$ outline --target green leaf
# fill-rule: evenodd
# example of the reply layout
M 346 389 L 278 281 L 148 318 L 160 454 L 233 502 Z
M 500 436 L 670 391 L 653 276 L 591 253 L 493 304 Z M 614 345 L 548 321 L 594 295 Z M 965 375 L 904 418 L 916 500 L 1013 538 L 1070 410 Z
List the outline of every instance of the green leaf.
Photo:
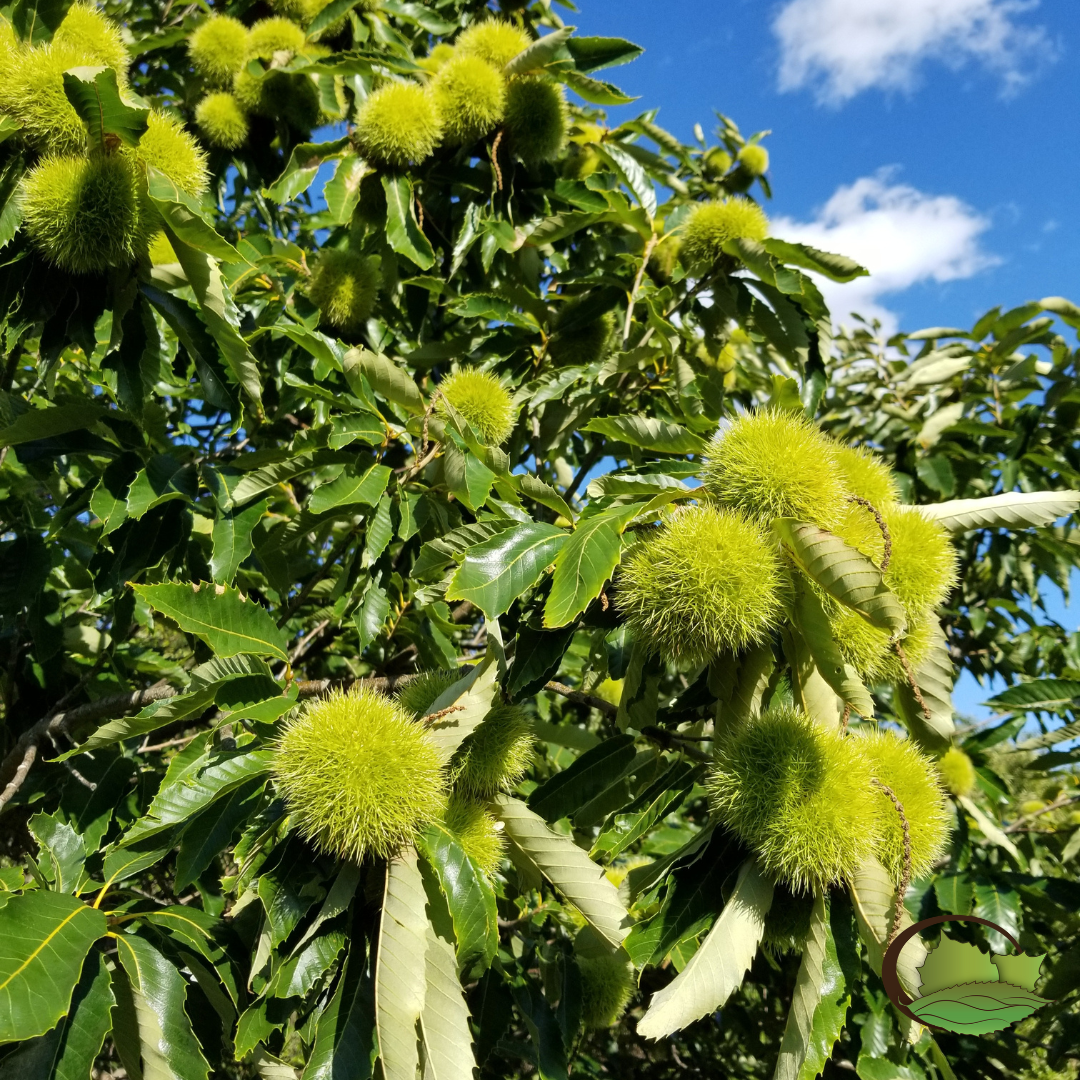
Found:
M 236 248 L 217 233 L 207 219 L 205 210 L 199 201 L 182 189 L 164 173 L 152 166 L 147 166 L 147 188 L 150 199 L 161 215 L 168 228 L 183 244 L 209 256 L 228 262 L 241 263 L 247 262 Z M 177 256 L 194 287 L 184 254 L 174 245 Z
M 172 827 L 186 822 L 199 812 L 239 787 L 266 773 L 274 760 L 275 751 L 271 749 L 214 752 L 202 755 L 175 777 L 166 776 L 145 815 L 137 820 L 127 831 L 120 842 L 122 846 L 129 846 Z
M 264 608 L 248 600 L 236 588 L 206 583 L 167 582 L 156 585 L 132 585 L 134 592 L 153 608 L 172 620 L 182 629 L 204 640 L 219 657 L 230 657 L 245 653 L 288 660 L 286 632 L 278 628 Z
M 855 909 L 861 938 L 866 947 L 869 964 L 875 973 L 879 975 L 894 915 L 896 887 L 886 870 L 876 858 L 870 856 L 861 866 L 849 885 L 848 891 Z M 897 964 L 897 973 L 906 992 L 913 996 L 918 993 L 920 982 L 919 969 L 925 959 L 927 950 L 921 938 L 916 936 L 904 947 Z M 902 913 L 898 931 L 902 931 L 913 924 L 905 908 Z
M 387 1080 L 415 1080 L 419 1059 L 416 1026 L 424 1006 L 426 978 L 427 920 L 424 915 L 426 898 L 415 850 L 407 849 L 388 863 L 376 954 L 375 989 L 376 1026 L 383 1073 Z
M 372 166 L 363 159 L 348 153 L 337 164 L 333 175 L 324 186 L 323 195 L 327 205 L 326 215 L 334 224 L 348 224 L 359 202 L 363 179 L 374 172 Z M 331 3 L 315 21 L 316 22 L 335 4 Z
M 914 1001 L 909 1007 L 923 1022 L 953 1032 L 968 1034 L 985 1034 L 1003 1029 L 1029 1016 L 1047 1002 L 1032 991 L 1006 983 L 994 982 L 967 982 L 940 990 Z
M 390 610 L 390 601 L 387 592 L 373 581 L 368 586 L 354 615 L 354 624 L 358 630 L 361 650 L 376 639 L 385 623 Z
M 62 893 L 74 892 L 82 872 L 86 855 L 82 840 L 72 827 L 53 815 L 39 812 L 30 817 L 27 827 L 39 845 L 37 863 L 53 891 Z
M 568 900 L 576 907 L 594 929 L 613 946 L 619 946 L 628 932 L 624 924 L 628 917 L 617 891 L 601 870 L 573 840 L 570 836 L 553 831 L 545 821 L 518 800 L 507 796 L 501 796 L 492 803 L 492 811 L 502 823 L 515 857 L 534 874 L 541 874 Z
M 813 524 L 790 518 L 779 518 L 774 521 L 773 529 L 788 548 L 802 570 L 836 600 L 858 613 L 872 625 L 894 634 L 902 632 L 906 626 L 906 618 L 899 602 L 885 584 L 880 571 L 871 560 L 833 534 Z
M 405 369 L 385 356 L 361 348 L 348 350 L 343 357 L 343 368 L 346 379 L 357 396 L 363 397 L 363 387 L 359 385 L 359 377 L 363 376 L 375 392 L 388 401 L 400 405 L 408 411 L 417 415 L 425 413 L 425 406 L 419 388 Z
M 1045 491 L 1041 492 L 1014 492 L 978 499 L 963 499 L 918 507 L 920 511 L 952 533 L 988 528 L 1022 529 L 1047 525 L 1075 512 L 1080 505 L 1080 491 Z
M 250 555 L 253 549 L 252 532 L 267 511 L 268 501 L 264 500 L 250 504 L 242 509 L 219 515 L 214 522 L 212 537 L 213 547 L 210 568 L 215 583 L 227 585 L 231 584 L 241 563 Z
M 1015 938 L 1020 933 L 1020 896 L 1016 890 L 996 881 L 984 881 L 976 880 L 975 885 L 975 899 L 974 914 L 993 923 L 1009 933 Z M 1003 950 L 1008 947 L 1008 939 L 998 932 L 989 928 L 985 928 L 986 939 L 994 950 Z
M 608 162 L 644 210 L 650 220 L 656 215 L 656 191 L 652 180 L 641 164 L 637 159 L 615 142 L 595 143 L 595 148 Z M 688 453 L 697 451 L 684 451 Z
M 92 1075 L 96 1058 L 111 1027 L 111 1011 L 115 1001 L 111 986 L 111 978 L 101 953 L 95 949 L 87 956 L 79 981 L 74 990 L 67 1013 L 54 1028 L 44 1035 L 24 1043 L 0 1063 L 0 1080 L 85 1080 Z
M 510 668 L 506 691 L 511 700 L 519 700 L 530 697 L 541 690 L 548 681 L 556 675 L 566 652 L 571 643 L 576 629 L 573 625 L 554 631 L 534 630 L 526 624 L 519 628 L 513 663 Z
M 591 78 L 576 71 L 562 71 L 557 74 L 558 78 L 583 99 L 593 104 L 604 105 L 621 105 L 633 102 L 638 98 L 625 93 L 612 83 Z
M 671 983 L 654 995 L 644 1016 L 638 1023 L 637 1032 L 644 1038 L 657 1039 L 670 1035 L 698 1019 L 721 1008 L 740 985 L 753 960 L 764 932 L 764 921 L 772 902 L 773 886 L 761 873 L 753 858 L 746 860 L 740 870 L 736 886 L 709 933 L 687 965 Z
M 566 42 L 566 47 L 573 59 L 578 72 L 588 73 L 605 68 L 625 64 L 635 59 L 644 52 L 643 48 L 625 39 L 593 36 L 570 37 Z
M 625 415 L 595 418 L 581 428 L 582 431 L 598 433 L 628 445 L 655 452 L 680 455 L 704 453 L 705 443 L 701 438 L 684 428 L 652 417 Z
M 532 792 L 528 800 L 529 808 L 551 823 L 571 815 L 621 778 L 636 757 L 635 736 L 623 734 L 606 740 L 580 756 L 568 767 L 556 773 Z
M 425 1080 L 458 1080 L 472 1076 L 475 1064 L 472 1051 L 472 1037 L 469 1024 L 469 1013 L 462 993 L 454 947 L 428 923 L 426 927 L 425 972 L 425 989 L 423 1007 L 418 1021 L 422 1056 L 422 1074 Z
M 446 429 L 447 441 L 444 445 L 443 470 L 447 485 L 456 497 L 474 512 L 484 505 L 497 478 L 496 474 L 468 449 L 456 434 Z
M 177 968 L 148 942 L 134 934 L 123 933 L 116 936 L 118 957 L 126 975 L 134 1010 L 142 1062 L 142 1074 L 145 1080 L 172 1078 L 179 1080 L 206 1080 L 210 1072 L 185 1010 L 187 982 Z
M 544 626 L 548 628 L 563 626 L 575 619 L 601 591 L 605 583 L 611 576 L 621 557 L 621 534 L 627 523 L 637 513 L 637 508 L 618 507 L 580 520 L 576 528 L 556 558 L 551 590 L 544 608 Z
M 449 762 L 463 741 L 483 720 L 491 708 L 498 686 L 498 667 L 493 653 L 488 653 L 482 661 L 470 668 L 464 676 L 445 690 L 429 707 L 429 715 L 453 708 L 454 710 L 430 725 L 426 731 L 445 764 Z
M 354 934 L 350 941 L 350 953 L 332 1000 L 319 1018 L 310 1055 L 301 1080 L 371 1080 L 378 1049 L 375 1037 L 375 1009 L 373 980 L 370 969 L 365 963 L 363 938 Z
M 308 502 L 308 509 L 316 515 L 338 507 L 361 505 L 376 506 L 385 490 L 392 471 L 388 465 L 373 464 L 360 470 L 347 469 L 336 479 L 318 487 L 312 492 Z
M 17 0 L 12 6 L 10 21 L 19 38 L 35 46 L 49 41 L 66 15 L 71 5 L 70 0 Z
M 110 887 L 134 876 L 146 868 L 159 862 L 173 848 L 173 834 L 167 833 L 163 842 L 161 837 L 152 838 L 150 842 L 136 845 L 129 848 L 120 848 L 107 851 L 103 864 L 102 874 L 106 887 Z
M 264 785 L 261 778 L 257 777 L 231 792 L 211 814 L 202 814 L 184 830 L 176 862 L 175 889 L 179 892 L 194 883 L 210 865 L 215 857 L 228 846 L 233 835 L 257 809 Z
M 262 192 L 263 196 L 277 203 L 285 203 L 296 198 L 309 188 L 323 163 L 341 156 L 350 146 L 349 137 L 320 143 L 299 143 L 293 147 L 286 166 L 274 182 Z
M 296 948 L 286 961 L 276 970 L 265 992 L 267 996 L 285 999 L 306 996 L 319 985 L 324 974 L 334 965 L 345 946 L 345 936 L 342 930 L 327 930 L 312 937 Z
M 149 107 L 133 107 L 122 101 L 116 71 L 108 67 L 81 66 L 68 69 L 63 74 L 63 89 L 70 103 L 86 125 L 91 146 L 104 152 L 107 146 L 106 135 L 114 136 L 127 146 L 134 147 L 148 127 Z
M 813 1080 L 820 1075 L 843 1029 L 851 999 L 851 995 L 827 915 L 824 897 L 815 898 L 809 933 L 806 940 L 773 1080 Z
M 413 193 L 411 180 L 406 175 L 398 173 L 384 173 L 380 179 L 386 196 L 387 208 L 386 235 L 388 242 L 395 252 L 408 258 L 422 270 L 431 269 L 435 263 L 435 255 L 430 243 L 418 224 L 413 211 Z
M 574 512 L 565 499 L 552 487 L 530 473 L 524 473 L 515 476 L 515 480 L 522 494 L 548 508 L 572 523 L 575 517 Z
M 945 749 L 955 735 L 955 724 L 953 718 L 952 692 L 954 667 L 950 658 L 944 632 L 939 625 L 935 625 L 930 649 L 915 669 L 915 681 L 919 688 L 930 715 L 926 716 L 914 695 L 912 688 L 906 681 L 894 686 L 894 700 L 898 712 L 914 738 L 923 746 L 940 751 Z
M 1008 688 L 985 703 L 998 711 L 1020 712 L 1074 708 L 1080 700 L 1080 681 L 1065 679 L 1034 679 Z M 1036 740 L 1030 740 L 1022 745 L 1025 749 L 1036 748 Z M 1051 745 L 1051 743 L 1039 741 L 1038 746 Z
M 569 55 L 566 45 L 576 27 L 566 26 L 536 40 L 505 65 L 504 71 L 506 75 L 520 75 L 543 68 L 563 54 Z
M 20 195 L 22 178 L 25 166 L 24 161 L 18 157 L 13 157 L 6 162 L 0 171 L 0 249 L 4 248 L 16 235 L 21 225 L 23 216 L 23 204 Z M 0 142 L 6 141 L 8 137 L 21 129 L 10 117 L 0 117 Z
M 699 775 L 689 764 L 680 761 L 673 764 L 626 807 L 611 816 L 602 829 L 590 852 L 590 857 L 609 862 L 647 834 L 665 817 L 676 810 Z
M 869 275 L 869 271 L 848 257 L 823 251 L 804 244 L 790 242 L 774 238 L 767 238 L 761 243 L 765 250 L 786 265 L 795 266 L 818 273 L 834 281 L 841 282 L 848 282 L 858 277 Z
M 177 205 L 154 200 L 164 220 L 166 234 L 184 270 L 187 280 L 195 295 L 208 330 L 233 378 L 258 407 L 261 402 L 261 382 L 257 364 L 239 330 L 240 317 L 235 301 L 212 253 L 199 248 L 199 244 L 215 247 L 204 234 L 197 245 L 182 241 L 176 227 L 186 222 L 185 231 L 192 238 L 199 232 L 193 221 L 187 221 L 181 211 L 168 209 Z
M 873 699 L 854 670 L 845 660 L 833 638 L 826 615 L 819 600 L 807 583 L 796 580 L 793 584 L 794 599 L 793 610 L 796 622 L 819 674 L 840 699 L 862 717 L 872 717 L 875 711 Z M 831 716 L 817 716 L 819 720 L 831 722 Z
M 139 470 L 129 488 L 126 498 L 127 517 L 138 520 L 150 510 L 168 501 L 179 499 L 189 501 L 194 499 L 198 491 L 198 477 L 193 466 L 185 466 L 169 455 L 162 454 L 151 457 L 144 469 Z
M 495 894 L 491 886 L 454 837 L 441 823 L 435 823 L 417 839 L 420 852 L 437 876 L 448 906 L 457 943 L 457 964 L 459 969 L 473 978 L 489 967 L 498 949 L 498 924 Z
M 464 560 L 452 579 L 445 595 L 447 601 L 470 600 L 491 620 L 508 611 L 514 600 L 532 586 L 570 538 L 567 531 L 545 523 L 519 523 L 468 549 Z
M 0 430 L 0 447 L 12 446 L 31 441 L 47 439 L 91 426 L 96 422 L 101 410 L 90 402 L 47 407 L 42 409 L 31 408 L 20 414 L 12 423 Z
M 945 913 L 970 915 L 974 901 L 974 887 L 969 877 L 965 873 L 941 875 L 934 879 L 934 892 L 938 905 Z
M 49 891 L 37 890 L 10 898 L 0 913 L 0 1043 L 17 1042 L 43 1035 L 55 1026 L 68 1009 L 73 990 L 79 980 L 84 960 L 94 943 L 107 933 L 105 914 L 72 896 Z

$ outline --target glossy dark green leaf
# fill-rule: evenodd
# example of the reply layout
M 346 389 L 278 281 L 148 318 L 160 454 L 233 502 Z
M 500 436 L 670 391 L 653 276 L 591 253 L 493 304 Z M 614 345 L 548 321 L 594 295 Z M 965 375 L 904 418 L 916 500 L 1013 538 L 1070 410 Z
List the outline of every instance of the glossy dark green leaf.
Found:
M 114 136 L 127 146 L 134 147 L 147 129 L 149 110 L 146 106 L 133 107 L 122 100 L 116 72 L 108 67 L 81 66 L 70 68 L 63 73 L 63 87 L 68 100 L 86 125 L 90 145 L 104 152 L 107 146 L 107 136 Z
M 93 944 L 107 933 L 105 914 L 74 897 L 60 893 L 37 890 L 10 898 L 0 910 L 0 1044 L 21 1041 L 43 1035 L 55 1026 L 67 1011 L 85 959 Z
M 266 512 L 268 502 L 264 500 L 247 505 L 242 509 L 224 514 L 215 519 L 212 536 L 213 548 L 210 566 L 214 582 L 227 585 L 231 584 L 241 563 L 251 554 L 253 547 L 251 536 L 254 529 Z
M 398 173 L 385 173 L 381 179 L 387 205 L 386 234 L 390 246 L 398 253 L 409 259 L 424 271 L 430 269 L 435 263 L 434 252 L 429 241 L 418 224 L 413 207 L 413 191 L 411 182 L 406 175 Z
M 374 464 L 357 471 L 347 469 L 336 479 L 315 489 L 309 498 L 308 506 L 312 513 L 320 514 L 337 507 L 361 505 L 375 506 L 386 488 L 391 471 L 387 465 Z
M 567 768 L 556 774 L 533 791 L 528 800 L 529 808 L 550 822 L 571 815 L 619 779 L 627 768 L 636 759 L 635 737 L 631 735 L 618 735 L 605 741 L 582 755 Z
M 82 873 L 86 855 L 82 839 L 69 824 L 60 820 L 54 815 L 39 812 L 29 819 L 27 827 L 39 846 L 37 864 L 54 892 L 73 892 Z
M 491 885 L 446 827 L 437 822 L 418 838 L 418 847 L 425 860 L 437 876 L 453 921 L 458 964 L 462 972 L 474 977 L 489 966 L 498 948 L 498 924 L 495 894 Z
M 310 1055 L 301 1080 L 368 1080 L 372 1075 L 378 1047 L 376 1041 L 374 988 L 371 968 L 365 961 L 363 939 L 354 935 L 350 942 L 350 952 L 332 999 L 319 1018 Z

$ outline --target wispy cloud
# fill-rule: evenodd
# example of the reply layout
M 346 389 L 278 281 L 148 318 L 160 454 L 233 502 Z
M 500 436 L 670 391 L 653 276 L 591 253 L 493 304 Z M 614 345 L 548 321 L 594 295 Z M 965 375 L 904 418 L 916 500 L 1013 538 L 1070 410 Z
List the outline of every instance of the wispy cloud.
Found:
M 875 176 L 862 178 L 838 189 L 811 221 L 801 222 L 788 218 L 773 219 L 772 230 L 775 235 L 854 258 L 870 271 L 870 276 L 844 285 L 822 280 L 818 281 L 835 318 L 845 321 L 851 312 L 880 320 L 887 333 L 897 329 L 898 316 L 881 300 L 923 282 L 946 282 L 969 277 L 1001 261 L 982 247 L 981 238 L 991 222 L 955 196 L 926 194 L 908 185 L 890 182 L 890 172 L 886 169 Z
M 1013 92 L 1029 79 L 1035 67 L 1054 58 L 1056 47 L 1043 27 L 1022 23 L 1018 18 L 1037 6 L 1038 0 L 789 0 L 774 20 L 773 30 L 781 49 L 778 87 L 783 91 L 814 87 L 821 101 L 837 105 L 870 88 L 909 89 L 915 84 L 921 63 L 933 58 L 955 68 L 973 60 L 1001 75 L 1004 93 Z

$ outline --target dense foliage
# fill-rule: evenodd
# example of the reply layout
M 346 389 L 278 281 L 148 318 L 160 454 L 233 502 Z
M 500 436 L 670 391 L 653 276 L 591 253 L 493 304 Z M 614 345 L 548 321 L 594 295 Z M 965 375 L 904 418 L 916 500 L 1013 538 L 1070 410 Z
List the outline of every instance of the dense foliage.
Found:
M 0 518 L 0 1078 L 428 1077 L 585 1075 L 916 1078 L 1075 1077 L 1080 1046 L 1080 774 L 1076 773 L 1080 640 L 1047 617 L 1042 597 L 1080 565 L 1077 307 L 1058 297 L 988 314 L 972 329 L 934 328 L 882 341 L 876 327 L 835 328 L 814 278 L 848 281 L 866 272 L 849 259 L 769 236 L 767 149 L 728 120 L 685 146 L 647 113 L 612 128 L 601 109 L 630 100 L 598 75 L 641 52 L 622 39 L 574 36 L 549 1 L 276 0 L 219 7 L 20 0 L 0 10 Z M 988 918 L 1046 959 L 1037 988 L 1050 1001 L 1019 1025 L 982 1036 L 930 1032 L 890 1006 L 880 978 L 883 950 L 900 927 L 941 912 Z M 958 671 L 1005 685 L 988 726 L 956 719 L 949 694 Z M 1012 947 L 996 931 L 958 924 L 948 934 L 1003 955 Z M 926 946 L 916 939 L 902 953 L 900 980 L 914 994 Z

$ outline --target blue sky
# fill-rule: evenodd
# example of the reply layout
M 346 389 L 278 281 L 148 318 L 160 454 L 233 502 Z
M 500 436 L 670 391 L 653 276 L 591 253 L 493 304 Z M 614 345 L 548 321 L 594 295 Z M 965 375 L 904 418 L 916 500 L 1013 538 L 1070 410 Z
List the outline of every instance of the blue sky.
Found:
M 732 118 L 746 135 L 767 128 L 774 199 L 768 208 L 776 233 L 859 258 L 873 271 L 871 279 L 832 290 L 828 300 L 839 317 L 853 309 L 880 317 L 887 327 L 969 326 L 989 308 L 1059 294 L 1080 301 L 1080 128 L 1076 116 L 1080 99 L 1080 21 L 1074 0 L 668 0 L 579 0 L 580 12 L 559 11 L 580 33 L 625 37 L 646 48 L 645 54 L 629 65 L 599 73 L 641 100 L 609 112 L 618 121 L 659 106 L 657 122 L 687 142 L 697 121 L 711 138 L 717 109 Z M 992 693 L 965 676 L 955 690 L 958 710 L 983 719 L 990 714 L 978 705 Z M 1080 603 L 1066 608 L 1056 588 L 1046 594 L 1052 616 L 1073 631 L 1080 627 Z
M 768 128 L 776 231 L 847 244 L 846 254 L 867 259 L 876 277 L 829 298 L 841 307 L 855 306 L 909 330 L 928 325 L 971 325 L 988 307 L 1052 295 L 1080 296 L 1080 216 L 1077 212 L 1080 149 L 1078 52 L 1080 20 L 1073 0 L 669 0 L 580 0 L 578 13 L 557 9 L 580 33 L 624 36 L 646 48 L 643 57 L 603 74 L 641 100 L 611 112 L 622 119 L 659 106 L 658 123 L 690 142 L 695 121 L 711 133 L 716 108 L 734 119 L 745 134 Z

